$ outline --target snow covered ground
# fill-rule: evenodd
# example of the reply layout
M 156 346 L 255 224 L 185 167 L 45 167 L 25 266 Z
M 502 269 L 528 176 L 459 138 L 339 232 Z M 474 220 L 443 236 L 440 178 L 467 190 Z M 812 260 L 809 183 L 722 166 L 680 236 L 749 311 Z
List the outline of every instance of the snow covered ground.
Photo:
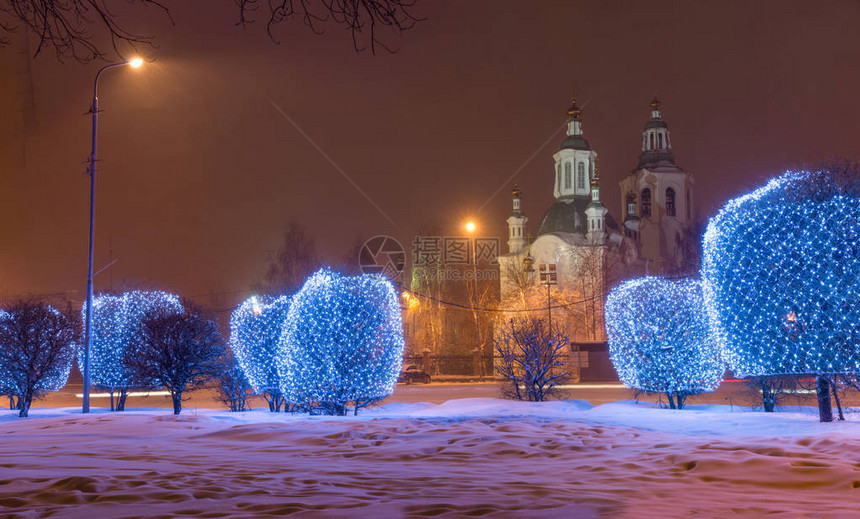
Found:
M 534 404 L 482 398 L 452 400 L 442 404 L 393 403 L 363 412 L 357 417 L 310 417 L 267 413 L 188 410 L 177 418 L 162 409 L 134 409 L 121 413 L 98 412 L 81 416 L 79 408 L 34 408 L 29 419 L 17 419 L 10 410 L 0 413 L 0 517 L 258 517 L 292 515 L 296 517 L 718 517 L 860 517 L 860 411 L 849 414 L 847 422 L 820 424 L 813 408 L 799 408 L 776 414 L 750 412 L 723 405 L 703 405 L 680 411 L 656 408 L 652 403 L 619 402 L 595 406 L 583 401 L 562 401 Z

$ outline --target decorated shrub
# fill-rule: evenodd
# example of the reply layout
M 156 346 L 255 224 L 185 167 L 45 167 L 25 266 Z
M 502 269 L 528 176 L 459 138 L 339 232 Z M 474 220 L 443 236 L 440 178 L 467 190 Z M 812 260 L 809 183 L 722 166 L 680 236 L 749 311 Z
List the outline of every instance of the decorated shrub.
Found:
M 751 193 L 732 200 L 709 223 L 704 240 L 702 276 L 712 323 L 731 370 L 738 376 L 856 373 L 860 370 L 860 246 L 860 175 L 855 165 L 812 172 L 788 172 Z M 829 394 L 826 378 L 819 377 L 819 394 L 823 421 L 829 411 Z
M 687 396 L 715 390 L 721 382 L 724 369 L 718 346 L 711 336 L 700 282 L 693 280 L 672 280 L 655 277 L 646 277 L 631 280 L 612 290 L 607 299 L 605 311 L 610 357 L 621 381 L 627 386 L 648 392 L 666 393 L 672 408 L 682 408 Z
M 134 354 L 134 347 L 140 341 L 141 323 L 148 314 L 165 309 L 178 313 L 182 312 L 183 308 L 179 298 L 175 295 L 160 291 L 131 291 L 118 295 L 98 295 L 93 300 L 93 307 L 91 332 L 92 336 L 90 355 L 90 376 L 93 384 L 111 392 L 111 410 L 123 410 L 128 390 L 134 386 L 133 374 L 127 364 L 128 356 Z M 83 342 L 79 348 L 77 358 L 80 371 L 84 371 Z M 81 313 L 85 320 L 86 303 Z M 114 402 L 114 393 L 118 393 L 116 402 Z
M 382 275 L 365 275 L 346 277 L 324 269 L 311 276 L 294 298 L 281 339 L 278 368 L 283 391 L 289 400 L 313 412 L 343 415 L 351 402 L 357 414 L 358 409 L 386 397 L 392 393 L 401 368 L 404 343 L 398 297 L 391 283 Z
M 245 301 L 233 312 L 230 322 L 231 327 L 230 346 L 236 359 L 248 380 L 256 393 L 265 395 L 271 411 L 277 412 L 284 402 L 283 398 L 277 360 L 280 337 L 290 308 L 291 298 L 285 295 L 277 298 L 254 296 Z

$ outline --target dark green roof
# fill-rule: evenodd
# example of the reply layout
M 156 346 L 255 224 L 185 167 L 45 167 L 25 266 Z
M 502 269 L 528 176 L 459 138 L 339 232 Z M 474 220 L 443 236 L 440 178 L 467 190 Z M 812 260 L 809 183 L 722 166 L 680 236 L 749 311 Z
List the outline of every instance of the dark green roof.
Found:
M 656 150 L 642 153 L 640 156 L 639 164 L 637 169 L 642 168 L 651 168 L 663 166 L 675 166 L 675 160 L 672 152 L 667 150 Z
M 581 135 L 569 135 L 563 142 L 560 149 L 591 150 L 590 146 L 586 139 Z
M 587 234 L 587 219 L 585 211 L 591 202 L 591 196 L 575 196 L 558 199 L 548 210 L 542 218 L 538 233 L 540 235 L 556 232 Z M 607 213 L 605 217 L 605 225 L 607 229 L 618 229 L 617 222 Z
M 656 128 L 667 128 L 667 124 L 662 120 L 658 119 L 651 119 L 646 123 L 645 127 L 646 131 L 647 129 Z

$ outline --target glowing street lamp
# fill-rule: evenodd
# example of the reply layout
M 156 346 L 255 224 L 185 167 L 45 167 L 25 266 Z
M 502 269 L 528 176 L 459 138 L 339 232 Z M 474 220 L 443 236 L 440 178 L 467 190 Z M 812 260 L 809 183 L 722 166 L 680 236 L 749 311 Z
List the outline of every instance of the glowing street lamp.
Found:
M 87 414 L 90 410 L 90 363 L 92 316 L 93 288 L 94 229 L 95 190 L 97 151 L 98 97 L 98 82 L 101 75 L 104 71 L 115 67 L 128 66 L 139 69 L 143 64 L 143 59 L 136 57 L 125 62 L 109 64 L 101 68 L 97 73 L 94 80 L 93 97 L 90 111 L 92 118 L 91 153 L 89 157 L 90 195 L 89 246 L 85 326 L 85 338 L 83 384 L 83 395 L 82 412 Z

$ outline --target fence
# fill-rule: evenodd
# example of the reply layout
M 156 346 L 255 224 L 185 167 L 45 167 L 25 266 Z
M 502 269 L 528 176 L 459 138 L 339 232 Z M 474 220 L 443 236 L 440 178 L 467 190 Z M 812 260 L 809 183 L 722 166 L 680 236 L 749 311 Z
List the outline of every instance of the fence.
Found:
M 485 355 L 477 353 L 472 355 L 414 355 L 404 357 L 404 367 L 415 366 L 431 375 L 431 377 L 444 376 L 495 377 L 495 367 L 501 358 L 496 355 Z M 609 360 L 607 349 L 605 343 L 583 343 L 574 345 L 574 351 L 570 352 L 569 362 L 568 366 L 574 370 L 574 380 L 584 382 L 617 381 L 617 376 Z

